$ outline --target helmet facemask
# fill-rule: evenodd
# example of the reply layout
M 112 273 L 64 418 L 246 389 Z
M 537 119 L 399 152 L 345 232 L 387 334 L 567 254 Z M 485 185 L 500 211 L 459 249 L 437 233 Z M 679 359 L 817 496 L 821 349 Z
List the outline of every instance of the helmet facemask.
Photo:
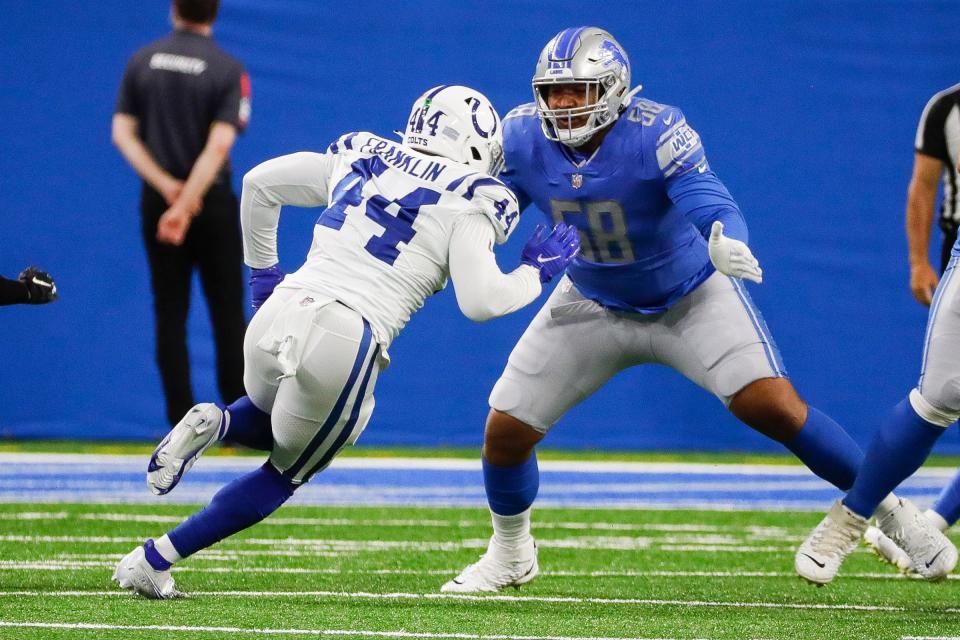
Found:
M 549 139 L 573 147 L 581 146 L 599 131 L 612 124 L 629 103 L 631 98 L 641 87 L 630 90 L 630 64 L 626 53 L 609 32 L 595 27 L 577 27 L 562 30 L 542 49 L 532 81 L 534 96 L 544 135 Z M 583 87 L 582 106 L 562 109 L 549 107 L 549 88 L 563 85 L 578 85 Z
M 615 120 L 618 114 L 619 101 L 610 100 L 606 96 L 606 89 L 614 80 L 611 75 L 605 78 L 548 80 L 535 80 L 533 85 L 538 111 L 545 125 L 543 129 L 547 138 L 574 147 L 584 144 L 596 133 Z M 550 108 L 549 103 L 550 88 L 564 85 L 577 85 L 582 87 L 582 106 L 570 108 Z M 574 126 L 575 121 L 585 119 L 579 126 Z

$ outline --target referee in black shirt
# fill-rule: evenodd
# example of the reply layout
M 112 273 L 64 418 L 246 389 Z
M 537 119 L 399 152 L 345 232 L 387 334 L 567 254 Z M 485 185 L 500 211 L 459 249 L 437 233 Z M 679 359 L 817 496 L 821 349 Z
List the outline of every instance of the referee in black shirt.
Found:
M 943 200 L 940 208 L 939 225 L 944 234 L 939 271 L 943 272 L 949 260 L 952 246 L 957 239 L 960 211 L 958 204 L 958 155 L 960 151 L 960 83 L 934 95 L 928 102 L 922 114 L 916 134 L 914 168 L 909 188 L 906 216 L 910 269 L 910 284 L 914 297 L 923 304 L 930 305 L 939 278 L 928 258 L 930 236 L 939 180 L 943 183 Z
M 245 129 L 250 113 L 250 83 L 241 63 L 218 47 L 210 36 L 220 0 L 173 0 L 172 9 L 174 33 L 137 51 L 130 59 L 123 78 L 112 123 L 112 141 L 144 182 L 141 197 L 142 231 L 150 267 L 156 323 L 156 353 L 166 400 L 166 415 L 172 426 L 194 405 L 186 339 L 186 326 L 193 269 L 197 267 L 213 325 L 217 356 L 218 387 L 224 403 L 244 395 L 242 349 L 245 326 L 243 303 L 242 247 L 237 198 L 231 186 L 229 153 L 239 131 Z

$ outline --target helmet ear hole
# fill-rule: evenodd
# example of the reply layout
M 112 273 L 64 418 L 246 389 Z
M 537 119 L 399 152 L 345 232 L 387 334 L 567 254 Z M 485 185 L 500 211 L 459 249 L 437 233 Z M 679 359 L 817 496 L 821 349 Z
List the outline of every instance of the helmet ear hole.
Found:
M 474 160 L 478 160 L 478 161 L 482 159 L 482 157 L 479 151 L 476 147 L 471 147 L 471 152 Z

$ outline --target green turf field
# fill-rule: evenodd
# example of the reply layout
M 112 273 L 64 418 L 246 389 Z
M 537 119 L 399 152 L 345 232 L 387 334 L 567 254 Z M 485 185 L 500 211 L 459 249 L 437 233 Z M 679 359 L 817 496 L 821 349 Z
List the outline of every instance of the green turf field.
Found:
M 174 575 L 188 599 L 155 603 L 117 591 L 109 579 L 116 560 L 144 537 L 157 535 L 193 510 L 189 507 L 0 504 L 0 638 L 141 639 L 300 637 L 376 638 L 781 638 L 826 639 L 960 636 L 960 581 L 932 584 L 900 577 L 864 549 L 849 559 L 836 583 L 817 590 L 793 575 L 792 556 L 798 542 L 819 519 L 819 514 L 613 510 L 539 510 L 536 515 L 542 574 L 535 582 L 497 597 L 439 596 L 438 586 L 479 555 L 489 534 L 486 512 L 472 509 L 288 507 L 261 524 L 183 563 Z M 15 622 L 54 626 L 4 626 Z
M 801 462 L 789 453 L 772 453 L 708 451 L 632 451 L 610 450 L 568 450 L 537 446 L 537 457 L 542 460 L 565 460 L 702 463 L 721 464 L 769 464 L 802 466 Z M 0 453 L 72 453 L 149 455 L 156 446 L 157 442 L 111 441 L 36 440 L 0 440 Z M 370 447 L 361 445 L 343 448 L 337 457 L 375 457 L 456 458 L 477 459 L 481 456 L 479 448 L 429 448 L 395 447 L 388 448 Z M 227 456 L 246 455 L 262 457 L 262 452 L 232 446 L 228 443 L 209 449 L 204 456 Z M 960 467 L 960 456 L 934 454 L 925 462 L 929 466 Z

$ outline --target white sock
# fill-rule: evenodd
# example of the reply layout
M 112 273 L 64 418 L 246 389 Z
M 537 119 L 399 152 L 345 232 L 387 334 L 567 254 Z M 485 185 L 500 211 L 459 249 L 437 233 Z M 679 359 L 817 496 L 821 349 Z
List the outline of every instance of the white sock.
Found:
M 894 494 L 890 493 L 882 500 L 873 514 L 876 518 L 881 519 L 900 506 L 900 501 Z
M 927 509 L 923 515 L 938 529 L 942 532 L 949 528 L 949 523 L 937 512 L 932 509 Z
M 158 553 L 166 560 L 172 564 L 181 560 L 182 558 L 173 545 L 168 536 L 165 534 L 154 541 L 154 546 Z
M 531 517 L 532 507 L 528 507 L 525 511 L 515 515 L 500 515 L 491 511 L 495 541 L 502 547 L 509 548 L 517 548 L 529 541 L 531 537 Z

